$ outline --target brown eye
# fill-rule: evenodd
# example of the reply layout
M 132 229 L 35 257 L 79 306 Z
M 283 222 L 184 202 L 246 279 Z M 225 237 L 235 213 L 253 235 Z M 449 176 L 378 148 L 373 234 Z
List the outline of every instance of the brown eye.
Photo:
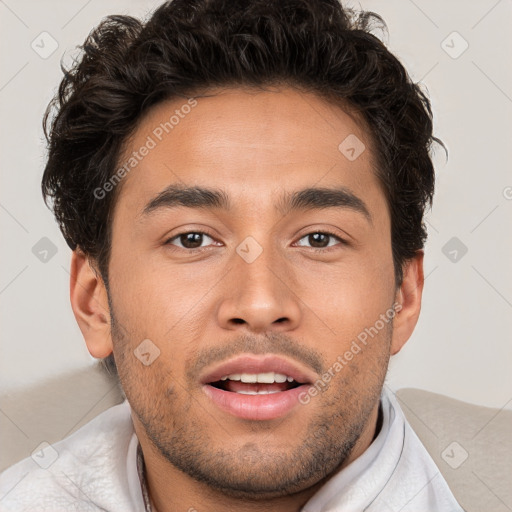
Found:
M 342 245 L 345 245 L 346 243 L 343 239 L 333 233 L 327 232 L 319 231 L 310 233 L 301 238 L 300 240 L 306 239 L 309 244 L 310 244 L 311 248 L 320 250 L 325 249 L 329 250 L 329 248 L 339 244 L 336 243 L 330 243 L 330 239 L 338 242 Z M 299 246 L 307 247 L 307 245 L 299 244 Z
M 213 239 L 205 233 L 201 232 L 186 232 L 177 235 L 167 241 L 165 245 L 176 245 L 181 248 L 190 250 L 202 248 L 201 246 L 205 238 Z M 178 244 L 173 242 L 178 242 Z

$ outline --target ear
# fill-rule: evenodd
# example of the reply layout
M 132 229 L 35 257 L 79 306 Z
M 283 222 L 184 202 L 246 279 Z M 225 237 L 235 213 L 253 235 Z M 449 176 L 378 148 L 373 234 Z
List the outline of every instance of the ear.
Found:
M 393 334 L 391 346 L 391 355 L 394 355 L 400 351 L 410 337 L 416 325 L 419 318 L 424 281 L 423 265 L 424 251 L 420 250 L 411 260 L 408 260 L 404 266 L 402 283 L 396 294 L 395 302 L 401 306 L 396 308 L 397 312 L 393 321 Z
M 72 252 L 70 279 L 70 298 L 73 312 L 91 355 L 96 358 L 103 358 L 108 356 L 113 350 L 110 328 L 110 317 L 107 292 L 103 281 L 96 269 L 91 266 L 89 258 L 80 251 L 76 250 Z

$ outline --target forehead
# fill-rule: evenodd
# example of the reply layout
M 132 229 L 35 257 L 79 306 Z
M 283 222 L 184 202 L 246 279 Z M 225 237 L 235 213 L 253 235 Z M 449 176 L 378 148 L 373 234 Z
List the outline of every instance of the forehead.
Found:
M 261 208 L 268 197 L 282 198 L 282 190 L 290 191 L 315 185 L 325 187 L 342 185 L 355 193 L 365 195 L 370 203 L 382 195 L 378 181 L 373 170 L 371 142 L 361 123 L 340 108 L 315 95 L 290 89 L 274 91 L 258 91 L 247 89 L 226 89 L 190 98 L 180 98 L 158 104 L 146 114 L 129 140 L 118 164 L 129 169 L 122 181 L 118 203 L 129 203 L 130 212 L 141 212 L 151 199 L 170 184 L 205 186 L 228 189 L 233 196 L 252 200 Z M 125 165 L 130 161 L 135 165 Z

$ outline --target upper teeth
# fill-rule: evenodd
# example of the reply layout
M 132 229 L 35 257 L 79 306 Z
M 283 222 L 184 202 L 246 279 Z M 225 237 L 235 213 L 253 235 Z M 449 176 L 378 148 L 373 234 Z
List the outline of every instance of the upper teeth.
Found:
M 240 381 L 246 383 L 283 383 L 287 381 L 292 382 L 294 378 L 286 375 L 273 372 L 268 372 L 266 373 L 251 374 L 247 373 L 237 374 L 232 374 L 224 376 L 220 379 L 223 381 L 227 380 Z

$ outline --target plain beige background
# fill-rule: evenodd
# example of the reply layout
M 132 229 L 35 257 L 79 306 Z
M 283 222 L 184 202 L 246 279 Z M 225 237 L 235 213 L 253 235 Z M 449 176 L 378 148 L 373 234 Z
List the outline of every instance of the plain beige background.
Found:
M 509 59 L 512 47 L 509 28 L 512 21 L 512 0 L 414 0 L 369 0 L 346 3 L 382 14 L 390 33 L 382 36 L 405 65 L 415 81 L 422 81 L 433 103 L 437 136 L 444 141 L 450 154 L 447 163 L 443 151 L 436 151 L 437 190 L 433 211 L 427 216 L 429 239 L 426 247 L 424 300 L 421 317 L 415 333 L 402 352 L 393 360 L 387 382 L 390 388 L 418 387 L 478 404 L 502 408 L 512 405 L 512 270 L 512 183 L 510 142 L 512 138 L 512 70 Z M 70 253 L 40 193 L 40 180 L 45 161 L 41 117 L 60 80 L 59 61 L 69 62 L 75 48 L 104 15 L 121 13 L 143 16 L 160 2 L 151 1 L 89 0 L 47 1 L 7 0 L 0 2 L 1 73 L 0 84 L 1 133 L 0 202 L 1 261 L 0 270 L 0 385 L 4 390 L 38 383 L 47 377 L 93 364 L 69 306 L 68 287 Z M 58 251 L 44 263 L 37 256 L 37 244 L 46 236 Z M 49 56 L 43 54 L 58 43 L 58 48 Z

